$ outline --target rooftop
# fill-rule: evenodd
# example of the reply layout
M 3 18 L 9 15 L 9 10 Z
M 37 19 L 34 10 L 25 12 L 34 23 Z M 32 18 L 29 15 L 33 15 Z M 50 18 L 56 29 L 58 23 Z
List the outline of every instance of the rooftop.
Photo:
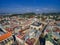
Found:
M 31 25 L 35 26 L 39 26 L 43 23 L 35 22 Z
M 12 35 L 12 33 L 10 32 L 7 33 L 0 36 L 0 41 L 4 40 Z

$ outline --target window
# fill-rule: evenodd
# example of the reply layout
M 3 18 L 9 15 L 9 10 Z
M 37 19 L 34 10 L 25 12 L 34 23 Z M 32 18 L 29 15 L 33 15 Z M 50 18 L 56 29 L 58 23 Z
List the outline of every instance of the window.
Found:
M 39 29 L 40 31 L 40 28 Z
M 35 30 L 37 29 L 35 28 L 34 28 Z
M 9 43 L 9 41 L 11 40 L 7 39 Z
M 7 43 L 6 39 L 5 41 L 4 39 L 4 44 L 6 45 Z
M 33 27 L 30 28 L 33 29 Z
M 5 45 L 3 41 L 1 43 L 0 41 L 0 45 Z

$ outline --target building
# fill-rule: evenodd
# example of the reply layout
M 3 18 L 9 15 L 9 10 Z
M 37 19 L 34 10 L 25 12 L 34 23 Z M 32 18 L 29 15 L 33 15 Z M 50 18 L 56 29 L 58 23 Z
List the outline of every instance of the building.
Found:
M 8 33 L 4 32 L 1 28 L 0 30 L 0 45 L 12 45 L 14 43 L 14 39 L 11 32 L 6 32 Z
M 43 24 L 39 22 L 35 22 L 29 26 L 31 27 L 29 28 L 37 30 L 42 30 L 42 29 L 44 25 L 45 24 Z
M 6 33 L 0 36 L 0 45 L 12 45 L 14 42 L 14 38 L 13 40 L 12 34 L 13 33 L 10 32 Z

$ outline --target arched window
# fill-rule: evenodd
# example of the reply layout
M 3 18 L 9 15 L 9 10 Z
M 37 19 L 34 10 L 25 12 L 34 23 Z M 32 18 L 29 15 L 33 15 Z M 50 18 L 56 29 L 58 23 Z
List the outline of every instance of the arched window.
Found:
M 36 30 L 36 28 L 33 29 Z
M 39 30 L 41 30 L 40 27 Z
M 33 27 L 30 28 L 33 29 Z

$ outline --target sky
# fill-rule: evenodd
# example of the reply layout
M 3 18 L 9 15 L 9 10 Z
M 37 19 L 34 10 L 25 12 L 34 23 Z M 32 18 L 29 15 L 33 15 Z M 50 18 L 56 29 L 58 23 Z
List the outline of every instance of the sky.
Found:
M 42 13 L 45 12 L 43 13 L 52 12 L 60 12 L 60 0 L 0 0 L 0 13 L 22 13 L 31 12 Z

